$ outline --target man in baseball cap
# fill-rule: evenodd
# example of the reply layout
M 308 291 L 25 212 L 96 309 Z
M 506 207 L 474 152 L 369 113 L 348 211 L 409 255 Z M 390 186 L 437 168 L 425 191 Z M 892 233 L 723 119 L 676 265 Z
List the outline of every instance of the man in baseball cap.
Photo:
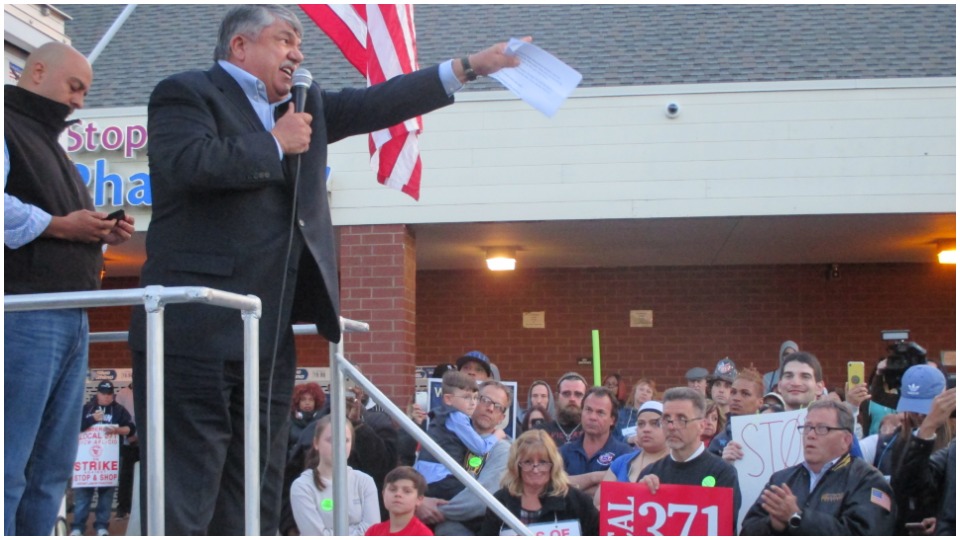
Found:
M 900 396 L 897 407 L 897 412 L 913 412 L 925 415 L 929 413 L 933 399 L 942 392 L 946 385 L 946 379 L 942 372 L 937 368 L 927 364 L 911 366 L 904 373 L 901 380 Z
M 490 365 L 490 360 L 486 355 L 479 351 L 470 351 L 459 358 L 456 362 L 457 369 L 474 378 L 478 383 L 491 379 L 493 375 Z
M 687 386 L 695 390 L 705 397 L 707 385 L 706 382 L 709 373 L 706 368 L 696 367 L 687 371 L 685 377 L 687 381 Z
M 708 395 L 715 403 L 725 416 L 729 411 L 729 403 L 730 391 L 738 373 L 735 363 L 729 358 L 723 358 L 717 364 L 714 373 L 707 379 Z
M 906 392 L 912 394 L 904 404 L 905 409 L 914 412 L 926 405 L 922 413 L 926 415 L 906 446 L 906 451 L 892 475 L 891 484 L 898 504 L 908 500 L 928 501 L 923 507 L 925 516 L 936 516 L 935 524 L 924 533 L 942 536 L 956 536 L 956 439 L 946 442 L 942 436 L 956 410 L 956 389 L 952 388 L 942 391 L 931 399 L 927 397 L 938 387 L 943 388 L 943 374 L 929 364 L 910 367 L 903 375 L 900 402 L 904 402 Z

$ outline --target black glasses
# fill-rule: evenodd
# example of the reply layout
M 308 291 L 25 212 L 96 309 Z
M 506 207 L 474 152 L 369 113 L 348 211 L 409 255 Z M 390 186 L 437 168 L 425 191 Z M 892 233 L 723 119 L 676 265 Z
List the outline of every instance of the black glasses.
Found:
M 686 428 L 689 422 L 704 419 L 701 417 L 692 418 L 688 419 L 684 417 L 679 417 L 675 419 L 671 417 L 665 416 L 660 421 L 662 426 L 675 425 L 681 429 Z
M 648 425 L 655 428 L 661 428 L 661 420 L 657 419 L 658 420 L 645 421 L 647 420 L 638 420 L 636 425 L 638 429 L 645 429 Z M 685 428 L 685 423 L 684 426 Z
M 553 463 L 546 461 L 539 461 L 525 460 L 518 462 L 518 465 L 521 470 L 529 472 L 535 470 L 544 470 L 548 471 L 552 469 Z
M 834 427 L 823 425 L 800 425 L 796 427 L 800 431 L 805 435 L 809 433 L 810 431 L 814 431 L 818 436 L 824 436 L 828 434 L 832 431 L 850 431 L 846 428 L 840 427 Z
M 480 405 L 487 407 L 493 407 L 497 411 L 501 413 L 505 413 L 507 408 L 499 404 L 490 398 L 485 396 L 480 396 L 479 401 Z

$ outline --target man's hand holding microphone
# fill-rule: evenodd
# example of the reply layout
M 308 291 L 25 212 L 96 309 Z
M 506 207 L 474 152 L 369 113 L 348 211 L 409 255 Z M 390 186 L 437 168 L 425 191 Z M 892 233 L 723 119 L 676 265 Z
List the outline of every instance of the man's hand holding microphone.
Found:
M 312 76 L 309 71 L 303 68 L 299 68 L 293 74 L 293 86 L 291 90 L 292 97 L 287 106 L 287 110 L 276 122 L 271 132 L 280 145 L 284 155 L 295 155 L 305 153 L 309 148 L 312 131 L 311 125 L 312 121 L 312 115 L 304 111 L 307 93 L 312 83 Z
M 277 121 L 271 132 L 280 145 L 284 155 L 295 155 L 305 153 L 309 147 L 312 131 L 311 127 L 312 115 L 304 112 L 295 112 L 294 103 L 289 103 L 287 111 Z

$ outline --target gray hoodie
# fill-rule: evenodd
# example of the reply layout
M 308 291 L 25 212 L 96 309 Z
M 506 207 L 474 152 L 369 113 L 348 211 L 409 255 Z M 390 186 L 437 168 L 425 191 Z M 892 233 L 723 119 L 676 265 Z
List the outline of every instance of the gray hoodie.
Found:
M 782 374 L 784 361 L 784 349 L 791 348 L 795 351 L 800 351 L 799 345 L 796 342 L 788 340 L 783 342 L 780 347 L 779 361 L 778 368 L 771 372 L 764 374 L 763 378 L 765 394 L 777 390 L 777 385 Z
M 553 390 L 548 383 L 542 380 L 535 380 L 528 389 L 528 395 L 526 403 L 527 408 L 531 407 L 532 389 L 540 384 L 548 390 L 548 404 L 547 411 L 551 418 L 556 418 L 556 409 Z M 522 418 L 518 418 L 518 421 L 522 421 Z

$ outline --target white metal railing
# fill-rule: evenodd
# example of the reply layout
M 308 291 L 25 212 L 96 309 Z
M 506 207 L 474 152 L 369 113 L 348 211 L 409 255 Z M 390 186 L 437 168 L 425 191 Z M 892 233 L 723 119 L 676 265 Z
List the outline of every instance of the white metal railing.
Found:
M 4 296 L 4 311 L 14 311 L 144 305 L 147 312 L 147 423 L 152 433 L 163 432 L 163 311 L 166 304 L 200 302 L 227 308 L 240 309 L 244 325 L 245 535 L 260 535 L 259 416 L 259 322 L 262 307 L 259 298 L 202 287 L 171 287 L 150 286 L 140 289 L 71 292 Z M 331 408 L 334 452 L 334 501 L 347 501 L 346 483 L 344 371 L 407 432 L 442 463 L 470 490 L 519 535 L 533 536 L 532 532 L 456 462 L 343 356 L 343 337 L 341 343 L 330 343 L 331 391 Z M 148 473 L 147 484 L 147 535 L 164 536 L 164 457 L 162 437 L 148 435 L 147 448 Z M 340 537 L 348 534 L 347 504 L 334 504 L 334 533 Z M 100 332 L 90 334 L 90 343 L 126 341 L 128 332 Z M 342 333 L 370 331 L 366 323 L 340 318 Z M 294 335 L 317 334 L 316 325 L 293 325 Z
M 436 458 L 459 480 L 519 535 L 533 536 L 532 532 L 513 514 L 487 491 L 484 487 L 422 430 L 399 408 L 341 354 L 342 340 L 340 344 L 331 344 L 331 408 L 333 431 L 333 446 L 340 450 L 334 454 L 334 472 L 333 485 L 335 501 L 346 500 L 345 416 L 343 395 L 344 371 L 354 381 L 406 431 Z M 348 536 L 348 522 L 346 514 L 346 505 L 334 504 L 334 533 L 338 536 Z
M 259 370 L 259 321 L 261 314 L 261 300 L 254 296 L 246 296 L 204 287 L 171 287 L 149 286 L 141 289 L 135 289 L 49 293 L 4 296 L 4 311 L 30 311 L 56 309 L 144 305 L 147 312 L 146 345 L 147 426 L 152 433 L 162 433 L 164 427 L 163 402 L 164 353 L 163 348 L 163 313 L 165 304 L 182 303 L 204 303 L 227 308 L 240 309 L 244 325 L 244 418 L 245 452 L 245 503 L 247 507 L 245 527 L 247 535 L 259 535 L 259 394 L 258 390 Z M 147 448 L 148 475 L 147 480 L 147 534 L 151 536 L 164 536 L 164 464 L 163 437 L 148 435 Z M 91 342 L 126 340 L 126 332 L 110 332 L 106 340 L 91 334 Z

